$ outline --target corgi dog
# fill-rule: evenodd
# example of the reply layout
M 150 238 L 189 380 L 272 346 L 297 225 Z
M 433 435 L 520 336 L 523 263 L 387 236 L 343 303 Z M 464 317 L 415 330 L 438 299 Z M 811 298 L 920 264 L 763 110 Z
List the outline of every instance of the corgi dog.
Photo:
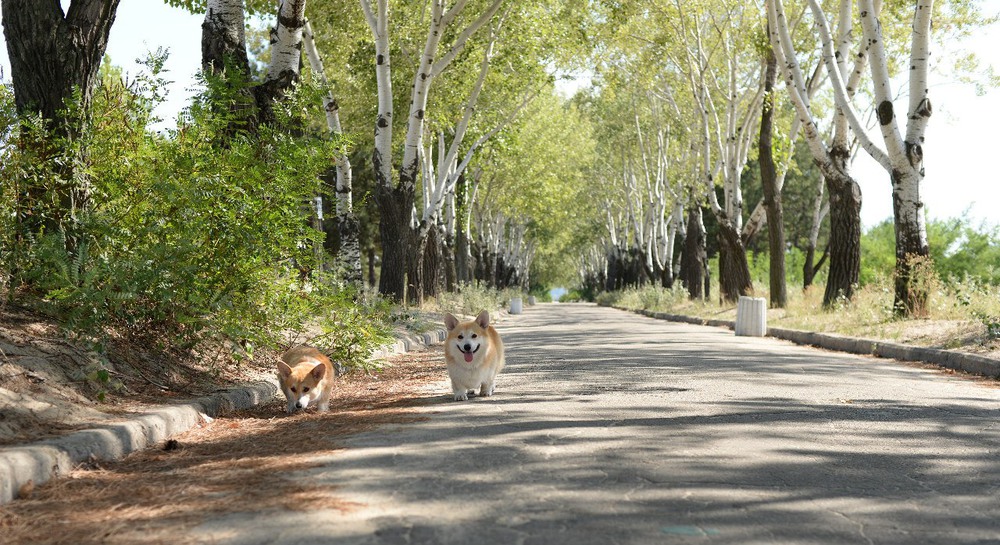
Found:
M 277 375 L 283 392 L 287 400 L 287 412 L 291 414 L 300 409 L 304 409 L 315 403 L 319 411 L 327 411 L 334 380 L 334 368 L 329 358 L 313 347 L 302 345 L 291 348 L 283 354 L 277 365 Z
M 490 396 L 494 393 L 495 377 L 505 364 L 503 343 L 498 333 L 489 323 L 489 313 L 483 310 L 474 321 L 460 322 L 451 313 L 445 315 L 444 322 L 448 333 L 445 348 L 445 359 L 452 386 L 455 401 L 463 401 L 479 387 L 479 396 Z

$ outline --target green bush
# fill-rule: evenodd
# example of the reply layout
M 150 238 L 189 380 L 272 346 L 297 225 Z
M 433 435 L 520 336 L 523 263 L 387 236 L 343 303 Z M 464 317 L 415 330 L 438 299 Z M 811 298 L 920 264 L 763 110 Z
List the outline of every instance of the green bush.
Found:
M 280 344 L 280 331 L 312 324 L 323 329 L 335 356 L 348 363 L 366 360 L 376 345 L 388 339 L 388 316 L 383 303 L 364 299 L 319 272 L 314 251 L 324 235 L 309 226 L 310 204 L 319 187 L 318 175 L 329 167 L 335 144 L 323 131 L 311 136 L 298 117 L 321 103 L 303 86 L 277 108 L 278 123 L 253 130 L 233 129 L 235 90 L 208 80 L 208 90 L 187 112 L 177 128 L 163 137 L 148 130 L 163 83 L 154 58 L 152 73 L 127 87 L 110 72 L 96 94 L 87 130 L 69 142 L 59 142 L 37 125 L 16 116 L 10 91 L 0 91 L 0 173 L 6 180 L 0 205 L 4 226 L 0 241 L 5 257 L 0 267 L 8 296 L 39 307 L 61 320 L 69 330 L 86 335 L 101 335 L 110 328 L 124 334 L 145 335 L 155 331 L 176 346 L 192 346 L 207 338 L 228 338 L 250 347 Z M 48 155 L 62 149 L 56 156 L 80 161 L 73 170 L 74 183 L 89 187 L 90 205 L 75 217 L 72 228 L 26 232 L 16 221 L 20 187 L 55 187 L 63 182 Z M 46 145 L 23 145 L 25 135 Z

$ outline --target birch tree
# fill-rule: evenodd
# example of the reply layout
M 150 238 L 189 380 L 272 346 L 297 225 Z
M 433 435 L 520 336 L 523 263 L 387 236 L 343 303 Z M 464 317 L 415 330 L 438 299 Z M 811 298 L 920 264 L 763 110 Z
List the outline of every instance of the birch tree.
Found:
M 772 140 L 775 107 L 774 98 L 774 88 L 777 76 L 777 61 L 772 49 L 766 52 L 766 64 L 764 82 L 765 102 L 762 109 L 758 142 L 759 156 L 759 163 L 769 235 L 769 294 L 771 308 L 784 308 L 787 303 L 787 288 L 785 280 L 785 243 L 783 226 L 783 211 L 780 191 L 778 187 Z
M 207 73 L 220 74 L 228 68 L 238 70 L 246 81 L 250 79 L 250 71 L 245 33 L 245 8 L 243 0 L 207 0 L 205 18 L 202 27 L 201 45 L 202 49 L 202 69 Z
M 379 102 L 373 163 L 376 174 L 375 198 L 379 208 L 383 258 L 379 289 L 382 293 L 402 300 L 407 288 L 407 276 L 414 282 L 418 274 L 416 254 L 412 250 L 416 241 L 416 234 L 411 226 L 427 102 L 428 94 L 434 79 L 441 74 L 463 49 L 470 38 L 491 20 L 501 5 L 502 0 L 495 0 L 477 17 L 456 33 L 447 50 L 440 57 L 437 52 L 445 34 L 451 36 L 451 27 L 467 5 L 467 0 L 458 0 L 448 8 L 444 0 L 431 1 L 425 42 L 413 80 L 401 163 L 397 182 L 393 183 L 391 170 L 392 144 L 392 108 L 391 67 L 389 53 L 389 6 L 387 0 L 378 0 L 373 7 L 371 0 L 360 0 L 375 42 L 375 60 Z M 411 291 L 412 298 L 419 296 L 415 291 Z
M 303 47 L 303 32 L 306 22 L 305 14 L 306 0 L 280 0 L 275 26 L 272 30 L 270 48 L 270 60 L 263 81 L 254 88 L 260 123 L 274 124 L 273 104 L 284 97 L 300 79 L 301 54 Z
M 764 95 L 761 58 L 747 54 L 753 51 L 738 36 L 749 28 L 746 19 L 751 13 L 746 9 L 734 5 L 723 20 L 710 16 L 699 21 L 685 12 L 678 1 L 680 34 L 693 44 L 685 53 L 685 57 L 678 65 L 683 66 L 700 115 L 701 145 L 701 178 L 704 182 L 707 199 L 719 226 L 719 275 L 720 295 L 724 300 L 733 301 L 753 290 L 742 235 L 743 208 L 740 181 L 750 148 Z M 720 205 L 715 190 L 715 180 L 719 174 L 722 179 L 724 201 Z
M 299 80 L 303 29 L 305 25 L 306 0 L 283 0 L 279 1 L 276 25 L 273 29 L 270 47 L 271 59 L 263 79 L 255 85 L 252 81 L 244 29 L 246 13 L 244 0 L 207 0 L 205 18 L 202 27 L 202 67 L 205 72 L 222 78 L 225 83 L 235 94 L 236 99 L 233 107 L 239 115 L 232 122 L 233 128 L 254 130 L 258 124 L 274 124 L 273 102 L 283 98 Z
M 845 110 L 839 101 L 833 125 L 833 137 L 829 146 L 823 139 L 811 104 L 812 88 L 817 78 L 807 80 L 802 73 L 792 39 L 782 0 L 771 0 L 767 2 L 771 44 L 785 77 L 786 87 L 797 114 L 814 161 L 822 173 L 829 196 L 831 225 L 829 246 L 830 266 L 824 297 L 824 305 L 829 306 L 841 298 L 850 299 L 857 284 L 860 270 L 861 202 L 861 189 L 849 172 L 851 148 L 848 120 L 856 114 L 853 109 Z M 841 0 L 839 4 L 837 49 L 832 62 L 825 60 L 825 65 L 831 84 L 844 86 L 843 93 L 852 97 L 866 66 L 868 49 L 852 43 L 851 0 Z M 857 53 L 851 54 L 851 47 L 857 48 Z M 847 64 L 850 58 L 854 59 L 853 65 Z
M 896 234 L 895 310 L 904 315 L 925 313 L 929 294 L 925 285 L 912 277 L 918 259 L 929 257 L 923 202 L 920 196 L 920 185 L 924 177 L 924 135 L 932 111 L 929 93 L 928 77 L 930 54 L 930 40 L 933 0 L 921 0 L 914 3 L 908 82 L 909 99 L 906 114 L 906 132 L 902 134 L 894 111 L 893 98 L 881 24 L 878 20 L 879 12 L 872 0 L 858 0 L 863 36 L 871 50 L 871 70 L 878 123 L 886 151 L 880 151 L 872 142 L 862 139 L 864 149 L 889 173 L 893 189 L 893 205 Z M 846 94 L 838 91 L 837 96 L 838 102 L 846 102 Z M 825 53 L 829 56 L 829 46 L 824 46 Z
M 336 160 L 334 171 L 334 184 L 336 199 L 336 222 L 340 245 L 337 257 L 346 281 L 359 285 L 362 280 L 360 242 L 360 225 L 353 209 L 353 173 L 347 145 L 341 144 Z M 303 45 L 312 70 L 326 91 L 323 103 L 327 128 L 334 138 L 342 139 L 344 132 L 341 124 L 339 104 L 334 95 L 332 87 L 327 78 L 324 65 L 315 41 L 312 26 L 307 20 L 303 30 Z
M 929 258 L 923 203 L 920 196 L 920 184 L 923 179 L 924 134 L 932 112 L 928 83 L 931 23 L 935 3 L 931 0 L 920 0 L 913 2 L 907 81 L 909 86 L 905 133 L 901 131 L 895 109 L 885 38 L 880 20 L 881 2 L 873 0 L 857 0 L 863 38 L 870 57 L 870 71 L 877 119 L 882 145 L 870 137 L 851 104 L 848 88 L 836 70 L 836 46 L 826 16 L 817 0 L 810 0 L 809 5 L 817 24 L 816 28 L 822 43 L 824 59 L 831 74 L 837 105 L 846 116 L 859 139 L 861 147 L 888 172 L 893 190 L 893 204 L 896 233 L 896 259 L 894 305 L 896 312 L 905 315 L 924 313 L 928 295 L 925 284 L 913 278 L 914 265 Z

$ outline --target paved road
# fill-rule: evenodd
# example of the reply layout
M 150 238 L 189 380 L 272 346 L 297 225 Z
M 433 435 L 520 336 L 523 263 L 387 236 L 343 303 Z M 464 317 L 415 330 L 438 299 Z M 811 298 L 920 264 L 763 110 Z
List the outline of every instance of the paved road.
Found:
M 664 322 L 595 306 L 554 304 L 532 307 L 498 325 L 508 344 L 508 367 L 498 381 L 497 396 L 453 403 L 446 383 L 427 393 L 429 419 L 354 436 L 346 449 L 327 458 L 324 466 L 303 475 L 328 483 L 340 498 L 360 504 L 357 510 L 236 515 L 212 519 L 195 530 L 199 538 L 219 544 L 310 543 L 387 544 L 450 543 L 503 544 L 768 544 L 1000 544 L 1000 388 L 897 362 L 826 352 L 771 339 L 736 337 L 728 330 Z

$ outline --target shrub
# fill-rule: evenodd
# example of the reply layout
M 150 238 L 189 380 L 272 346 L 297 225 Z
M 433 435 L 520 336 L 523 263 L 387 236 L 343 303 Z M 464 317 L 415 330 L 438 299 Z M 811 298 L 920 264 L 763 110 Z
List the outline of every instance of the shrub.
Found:
M 102 335 L 109 327 L 125 334 L 145 335 L 154 330 L 173 345 L 192 346 L 207 338 L 233 339 L 248 347 L 279 344 L 281 331 L 313 325 L 321 328 L 334 355 L 345 362 L 365 361 L 377 343 L 387 339 L 388 319 L 383 302 L 367 300 L 318 272 L 313 251 L 324 235 L 309 226 L 310 203 L 318 188 L 318 175 L 329 167 L 335 144 L 325 133 L 314 136 L 303 130 L 298 115 L 321 104 L 304 85 L 277 108 L 278 124 L 249 131 L 232 129 L 231 108 L 206 102 L 205 96 L 224 96 L 212 90 L 219 82 L 207 81 L 209 91 L 189 109 L 177 128 L 164 137 L 148 130 L 163 82 L 154 58 L 151 74 L 127 86 L 117 78 L 107 76 L 93 103 L 92 124 L 72 142 L 40 146 L 15 145 L 25 133 L 44 139 L 41 131 L 14 116 L 13 96 L 0 87 L 0 175 L 14 182 L 3 185 L 1 243 L 6 257 L 0 267 L 9 295 L 43 308 L 77 334 Z M 65 155 L 83 160 L 72 172 L 90 188 L 90 206 L 76 218 L 75 229 L 28 233 L 10 228 L 18 183 L 46 187 L 61 184 L 49 162 L 37 151 L 54 147 L 72 150 Z

